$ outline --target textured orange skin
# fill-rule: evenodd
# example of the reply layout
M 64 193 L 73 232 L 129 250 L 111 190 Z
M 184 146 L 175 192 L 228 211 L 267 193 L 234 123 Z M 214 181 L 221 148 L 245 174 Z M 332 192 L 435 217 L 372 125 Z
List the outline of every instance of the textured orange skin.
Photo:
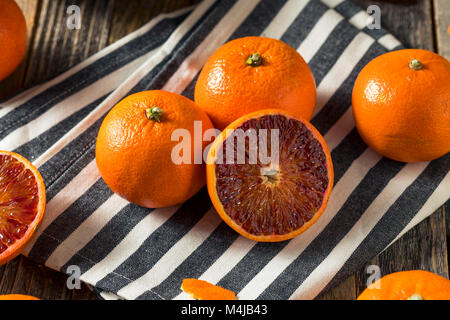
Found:
M 371 147 L 384 156 L 398 161 L 407 162 L 427 161 L 435 159 L 446 154 L 450 149 L 450 63 L 444 58 L 430 51 L 415 49 L 405 49 L 384 54 L 376 58 L 366 65 L 359 75 L 354 85 L 352 102 L 355 121 L 359 133 L 364 141 Z M 417 59 L 423 64 L 423 68 L 417 71 L 409 68 L 409 64 L 412 59 Z
M 274 39 L 259 37 L 246 37 L 231 41 L 222 46 L 208 59 L 199 76 L 195 89 L 195 101 L 201 108 L 207 112 L 216 128 L 222 130 L 233 121 L 246 114 L 267 108 L 273 108 L 285 110 L 296 116 L 307 120 L 311 119 L 316 102 L 316 90 L 314 78 L 310 69 L 298 52 L 284 42 Z M 254 67 L 247 65 L 246 60 L 254 53 L 261 54 L 263 61 L 262 65 Z
M 14 71 L 21 62 L 25 54 L 26 50 L 27 31 L 25 18 L 19 6 L 12 0 L 0 0 L 0 53 L 0 81 L 4 79 Z
M 41 300 L 33 296 L 18 294 L 10 294 L 6 295 L 0 295 L 0 300 Z
M 324 139 L 314 126 L 307 121 L 297 118 L 285 111 L 276 109 L 265 109 L 251 113 L 240 118 L 231 123 L 212 143 L 208 153 L 206 168 L 207 174 L 207 189 L 212 202 L 216 210 L 220 216 L 230 227 L 243 236 L 254 241 L 265 242 L 277 242 L 287 240 L 297 236 L 307 230 L 310 226 L 314 224 L 326 209 L 329 197 L 333 186 L 334 174 L 333 165 L 330 152 Z M 266 115 L 272 115 L 275 114 L 280 114 L 290 118 L 294 118 L 303 122 L 308 127 L 315 138 L 320 142 L 326 157 L 327 161 L 329 185 L 324 194 L 323 202 L 321 207 L 309 221 L 293 232 L 281 235 L 266 235 L 260 236 L 249 233 L 231 219 L 225 211 L 220 201 L 217 193 L 216 184 L 215 164 L 216 152 L 230 134 L 238 127 L 247 120 L 260 117 Z
M 450 280 L 443 277 L 427 271 L 417 270 L 392 273 L 382 278 L 365 289 L 358 298 L 358 300 L 406 300 L 413 295 L 416 294 L 420 295 L 425 300 L 450 300 Z M 374 288 L 379 285 L 379 289 Z
M 194 164 L 194 121 L 202 121 L 203 132 L 212 128 L 212 124 L 207 115 L 190 100 L 180 95 L 164 91 L 155 90 L 137 93 L 127 97 L 117 104 L 108 114 L 105 118 L 98 133 L 96 149 L 96 162 L 103 179 L 112 190 L 129 201 L 144 207 L 155 208 L 171 206 L 184 202 L 198 192 L 205 183 L 204 164 Z M 191 164 L 175 164 L 171 157 L 172 150 L 180 141 L 171 141 L 172 132 L 177 129 L 187 129 L 191 135 Z M 160 123 L 148 119 L 145 114 L 145 110 L 154 106 L 164 109 Z M 203 142 L 202 149 L 206 146 L 208 142 Z
M 200 300 L 236 300 L 236 296 L 234 292 L 212 284 L 208 282 L 203 280 L 193 279 L 184 279 L 181 288 L 184 291 L 189 294 L 194 298 Z
M 36 167 L 25 158 L 17 153 L 5 151 L 0 151 L 0 155 L 8 155 L 12 156 L 25 165 L 25 167 L 31 170 L 36 178 L 38 186 L 39 192 L 39 198 L 38 211 L 35 218 L 31 224 L 30 224 L 28 229 L 24 236 L 16 241 L 15 243 L 2 253 L 0 255 L 0 265 L 6 264 L 8 262 L 13 259 L 21 253 L 24 247 L 29 241 L 39 226 L 43 219 L 46 206 L 46 192 L 44 182 L 42 177 Z

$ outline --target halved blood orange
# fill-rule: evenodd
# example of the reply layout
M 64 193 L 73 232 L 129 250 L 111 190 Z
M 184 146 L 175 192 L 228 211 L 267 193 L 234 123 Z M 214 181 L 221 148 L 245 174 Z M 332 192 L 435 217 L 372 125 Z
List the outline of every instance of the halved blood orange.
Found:
M 325 209 L 332 189 L 334 174 L 330 152 L 322 136 L 308 121 L 296 118 L 282 110 L 266 109 L 242 117 L 230 124 L 216 139 L 209 150 L 207 162 L 207 186 L 213 205 L 221 217 L 229 226 L 242 235 L 253 240 L 270 242 L 281 241 L 293 238 L 303 232 L 316 222 Z M 265 158 L 258 156 L 255 161 L 255 141 L 258 141 L 258 152 L 265 146 L 259 142 L 262 136 L 266 136 L 267 153 Z M 240 144 L 236 132 L 247 133 L 252 129 L 259 139 L 251 141 L 250 135 L 244 135 L 245 145 Z M 271 141 L 273 134 L 278 137 L 278 148 L 272 148 Z M 239 150 L 245 153 L 245 164 L 239 156 Z M 273 150 L 277 155 L 267 162 Z
M 42 220 L 44 214 L 46 203 L 46 196 L 44 183 L 42 178 L 35 166 L 26 159 L 20 155 L 12 152 L 4 151 L 0 151 L 0 265 L 1 265 L 11 260 L 19 254 L 24 246 L 28 242 Z

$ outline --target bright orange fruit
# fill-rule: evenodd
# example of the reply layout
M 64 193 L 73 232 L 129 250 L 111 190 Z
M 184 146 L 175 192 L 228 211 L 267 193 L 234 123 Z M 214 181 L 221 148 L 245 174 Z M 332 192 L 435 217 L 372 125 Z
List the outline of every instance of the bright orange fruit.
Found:
M 0 151 L 0 265 L 4 264 L 18 255 L 29 240 L 39 225 L 43 218 L 46 204 L 46 196 L 44 182 L 38 170 L 26 159 L 18 154 L 5 151 Z
M 450 280 L 443 277 L 427 271 L 416 270 L 393 273 L 385 276 L 373 283 L 361 293 L 357 300 L 450 300 Z
M 0 81 L 4 79 L 14 71 L 21 62 L 25 54 L 26 50 L 27 30 L 25 18 L 19 6 L 12 0 L 0 0 L 0 60 Z
M 184 279 L 182 283 L 181 289 L 192 296 L 194 298 L 200 300 L 236 300 L 236 296 L 234 292 L 212 284 L 208 282 L 203 280 L 193 279 Z
M 444 155 L 450 150 L 450 63 L 444 58 L 435 53 L 426 50 L 414 49 L 406 49 L 386 53 L 374 59 L 365 66 L 358 76 L 354 86 L 352 102 L 355 121 L 359 133 L 364 141 L 371 147 L 381 154 L 392 159 L 405 162 L 426 161 L 432 160 Z
M 275 39 L 260 37 L 245 37 L 228 42 L 221 47 L 208 59 L 199 76 L 195 89 L 195 102 L 208 113 L 214 125 L 221 130 L 233 121 L 246 114 L 267 108 L 275 108 L 285 110 L 296 116 L 307 120 L 311 120 L 316 101 L 316 90 L 314 78 L 307 64 L 296 50 L 283 42 Z
M 198 192 L 205 183 L 205 173 L 203 159 L 200 154 L 200 163 L 195 159 L 196 145 L 194 127 L 194 121 L 200 121 L 202 128 L 200 142 L 205 131 L 212 128 L 211 122 L 207 115 L 190 100 L 180 95 L 164 91 L 155 90 L 136 93 L 125 98 L 112 109 L 105 118 L 98 133 L 96 149 L 96 161 L 100 172 L 107 185 L 115 192 L 129 201 L 142 206 L 153 208 L 170 206 L 184 202 Z M 179 151 L 183 155 L 187 155 L 186 160 L 179 164 L 172 159 L 172 151 L 177 150 L 176 146 L 180 144 L 179 137 L 171 138 L 175 130 L 189 134 L 189 150 Z M 203 150 L 209 142 L 202 142 L 199 152 Z
M 209 150 L 207 162 L 207 186 L 213 205 L 223 220 L 238 233 L 252 240 L 270 242 L 287 240 L 296 236 L 303 232 L 316 222 L 325 209 L 330 195 L 333 183 L 333 167 L 329 150 L 322 136 L 309 122 L 294 117 L 284 111 L 274 109 L 257 111 L 242 117 L 230 124 L 216 139 Z M 235 133 L 246 133 L 252 130 L 259 136 L 252 143 L 250 139 L 244 145 L 238 143 Z M 252 157 L 255 153 L 252 147 L 259 143 L 258 152 L 265 150 L 264 145 L 258 142 L 265 135 L 267 135 L 267 150 L 266 157 Z M 272 137 L 278 136 L 278 147 L 271 143 Z M 239 161 L 239 149 L 246 161 Z M 272 158 L 272 152 L 279 155 Z
M 7 295 L 0 295 L 0 300 L 41 300 L 33 296 L 28 295 L 16 294 L 9 294 Z

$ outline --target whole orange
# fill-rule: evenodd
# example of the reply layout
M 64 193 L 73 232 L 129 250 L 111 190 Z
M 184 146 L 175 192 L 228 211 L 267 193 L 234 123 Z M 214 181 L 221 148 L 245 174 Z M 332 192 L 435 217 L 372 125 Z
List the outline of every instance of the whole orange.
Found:
M 0 81 L 4 79 L 14 71 L 21 62 L 25 54 L 26 50 L 27 31 L 25 18 L 19 6 L 12 0 L 0 0 L 0 77 Z
M 207 115 L 190 100 L 180 95 L 164 91 L 155 90 L 132 94 L 121 101 L 107 114 L 98 133 L 96 149 L 96 161 L 100 172 L 107 185 L 115 192 L 129 201 L 142 206 L 153 208 L 170 206 L 184 202 L 198 192 L 205 183 L 205 167 L 201 157 L 203 150 L 207 143 L 202 138 L 205 131 L 212 128 L 212 124 Z
M 358 299 L 359 300 L 450 300 L 450 280 L 436 274 L 427 271 L 419 270 L 412 270 L 393 273 L 385 276 L 373 283 L 362 292 Z
M 216 127 L 221 130 L 233 121 L 246 114 L 267 108 L 273 108 L 285 110 L 298 117 L 307 120 L 311 120 L 316 101 L 316 90 L 314 78 L 310 69 L 299 53 L 291 47 L 283 42 L 275 39 L 260 37 L 245 37 L 230 41 L 222 46 L 208 59 L 199 76 L 195 89 L 195 101 L 201 108 L 207 112 Z
M 358 76 L 354 86 L 352 99 L 354 119 L 359 133 L 364 141 L 371 147 L 381 154 L 394 160 L 406 162 L 427 161 L 435 159 L 446 154 L 450 149 L 450 63 L 444 58 L 435 53 L 426 50 L 414 49 L 405 49 L 384 54 L 374 59 L 365 66 Z

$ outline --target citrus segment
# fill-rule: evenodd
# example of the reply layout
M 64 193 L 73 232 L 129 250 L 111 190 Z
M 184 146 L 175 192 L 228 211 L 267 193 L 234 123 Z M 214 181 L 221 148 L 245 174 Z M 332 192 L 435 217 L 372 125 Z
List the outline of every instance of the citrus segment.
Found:
M 207 167 L 208 187 L 214 206 L 225 222 L 244 236 L 257 241 L 282 241 L 298 235 L 312 225 L 325 209 L 333 182 L 333 170 L 330 153 L 322 137 L 309 122 L 297 119 L 281 111 L 275 110 L 264 110 L 243 117 L 232 123 L 216 140 L 210 150 Z M 252 158 L 252 144 L 249 137 L 244 147 L 239 146 L 235 131 L 247 132 L 255 130 L 259 142 L 262 134 L 267 135 L 267 158 Z M 245 148 L 245 164 L 239 161 L 239 148 Z M 271 143 L 273 134 L 278 136 L 278 147 L 274 149 Z M 278 156 L 272 158 L 272 153 L 277 154 L 278 148 Z
M 36 168 L 27 160 L 20 155 L 4 151 L 0 151 L 0 264 L 8 261 L 17 255 L 20 249 L 26 242 L 30 238 L 38 224 L 42 219 L 45 208 L 45 189 L 42 178 Z

